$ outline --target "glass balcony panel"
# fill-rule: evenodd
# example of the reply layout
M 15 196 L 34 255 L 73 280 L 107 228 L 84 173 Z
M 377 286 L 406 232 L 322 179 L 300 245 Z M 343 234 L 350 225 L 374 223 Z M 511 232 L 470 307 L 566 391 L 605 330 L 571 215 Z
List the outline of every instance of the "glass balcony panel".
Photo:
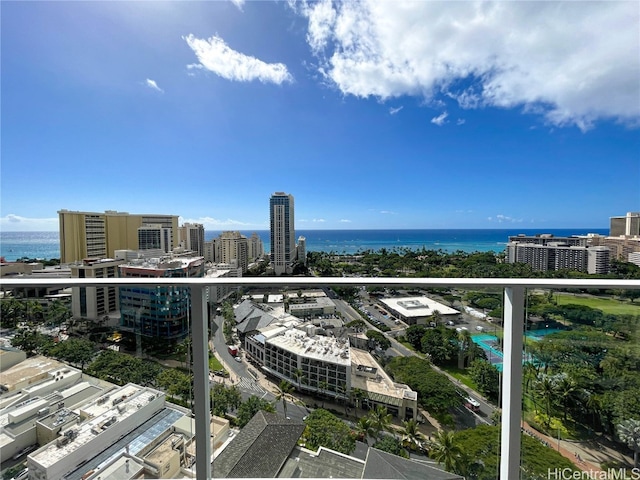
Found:
M 73 454 L 59 455 L 67 444 L 102 437 L 111 447 L 96 449 L 94 455 L 58 473 L 69 479 L 122 467 L 154 475 L 216 477 L 214 450 L 231 437 L 220 440 L 220 425 L 212 423 L 210 389 L 216 382 L 250 386 L 266 396 L 256 379 L 264 374 L 259 362 L 281 363 L 282 374 L 306 402 L 304 406 L 288 401 L 288 413 L 327 403 L 341 418 L 356 420 L 355 414 L 373 412 L 383 397 L 356 398 L 344 392 L 352 372 L 325 368 L 320 361 L 302 356 L 295 370 L 297 356 L 285 348 L 278 355 L 250 354 L 241 347 L 239 364 L 225 365 L 228 376 L 220 375 L 218 361 L 210 361 L 210 347 L 225 328 L 223 315 L 207 304 L 207 288 L 230 284 L 247 287 L 294 288 L 340 285 L 410 285 L 416 288 L 447 287 L 483 293 L 488 308 L 477 307 L 478 320 L 466 328 L 486 364 L 465 376 L 450 376 L 464 397 L 461 403 L 462 416 L 486 425 L 480 429 L 458 431 L 453 439 L 466 445 L 473 441 L 478 449 L 454 453 L 454 462 L 440 456 L 440 467 L 468 478 L 545 478 L 539 464 L 553 464 L 551 475 L 629 467 L 633 464 L 632 431 L 640 417 L 638 369 L 638 315 L 633 302 L 598 300 L 597 289 L 606 289 L 620 300 L 629 289 L 640 289 L 637 281 L 579 280 L 413 279 L 260 278 L 226 279 L 213 285 L 201 279 L 99 279 L 68 280 L 7 279 L 2 281 L 5 292 L 15 288 L 20 299 L 3 298 L 2 329 L 32 357 L 48 354 L 82 373 L 73 385 L 88 384 L 92 392 L 81 411 L 82 421 L 67 428 L 76 432 L 50 451 L 42 444 L 27 455 L 34 478 L 56 477 L 56 468 L 73 464 Z M 64 297 L 38 299 L 53 291 L 83 291 L 86 302 L 97 288 L 119 288 L 118 312 L 89 318 L 69 316 L 68 309 L 90 313 L 80 305 L 64 305 Z M 411 417 L 411 410 L 389 404 L 388 412 Z M 434 433 L 428 446 L 435 458 L 438 438 Z M 56 408 L 71 410 L 72 406 L 58 401 Z M 392 341 L 395 348 L 407 339 L 395 337 Z M 70 381 L 60 376 L 56 388 Z M 271 382 L 277 394 L 277 372 Z M 283 416 L 283 402 L 274 402 Z M 16 322 L 9 321 L 10 306 Z M 74 345 L 70 352 L 61 345 Z

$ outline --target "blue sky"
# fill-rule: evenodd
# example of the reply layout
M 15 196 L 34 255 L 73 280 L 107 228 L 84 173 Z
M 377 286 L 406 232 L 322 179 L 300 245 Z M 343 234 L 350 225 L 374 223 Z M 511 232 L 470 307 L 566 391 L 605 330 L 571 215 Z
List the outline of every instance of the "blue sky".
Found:
M 208 230 L 268 229 L 268 200 L 273 191 L 284 191 L 296 197 L 296 229 L 423 228 L 607 228 L 610 217 L 640 210 L 640 8 L 637 2 L 378 2 L 216 2 L 2 2 L 2 86 L 0 229 L 4 231 L 57 230 L 57 210 L 103 211 L 108 210 L 179 215 L 182 221 L 203 223 Z

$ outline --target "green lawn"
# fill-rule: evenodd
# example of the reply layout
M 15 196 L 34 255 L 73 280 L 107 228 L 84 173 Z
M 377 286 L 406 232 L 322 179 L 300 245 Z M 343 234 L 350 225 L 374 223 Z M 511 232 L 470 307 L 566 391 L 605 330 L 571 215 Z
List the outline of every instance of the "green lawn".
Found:
M 607 314 L 622 315 L 640 315 L 640 304 L 633 304 L 628 301 L 620 301 L 615 299 L 572 295 L 573 294 L 557 293 L 553 295 L 557 300 L 558 305 L 564 305 L 571 304 L 582 305 L 601 310 L 602 311 Z
M 223 367 L 219 360 L 213 355 L 210 355 L 209 360 L 209 369 L 210 371 L 223 370 Z
M 468 374 L 466 370 L 461 370 L 456 367 L 448 366 L 444 367 L 439 367 L 444 371 L 451 375 L 465 385 L 476 391 L 477 387 L 471 379 L 470 375 Z

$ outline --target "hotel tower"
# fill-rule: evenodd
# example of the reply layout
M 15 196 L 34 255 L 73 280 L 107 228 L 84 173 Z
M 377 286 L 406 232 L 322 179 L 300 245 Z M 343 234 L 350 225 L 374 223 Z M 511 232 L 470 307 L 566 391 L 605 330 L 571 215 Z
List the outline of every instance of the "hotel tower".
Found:
M 291 266 L 295 258 L 296 249 L 295 238 L 294 213 L 294 199 L 292 195 L 281 192 L 276 192 L 270 198 L 270 244 L 271 252 L 270 256 L 271 264 L 276 275 L 280 275 L 291 272 Z

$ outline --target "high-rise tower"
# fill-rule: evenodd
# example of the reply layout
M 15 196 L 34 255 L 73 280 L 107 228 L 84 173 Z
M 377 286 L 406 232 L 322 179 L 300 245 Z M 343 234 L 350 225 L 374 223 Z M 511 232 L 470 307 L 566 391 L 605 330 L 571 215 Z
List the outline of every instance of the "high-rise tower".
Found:
M 165 252 L 171 251 L 176 245 L 177 241 L 178 216 L 170 215 L 146 214 L 130 214 L 125 212 L 107 211 L 103 213 L 60 210 L 59 215 L 60 229 L 60 263 L 71 263 L 81 261 L 87 258 L 113 258 L 115 250 L 137 250 L 144 247 L 139 246 L 139 228 L 148 225 L 152 225 L 165 230 L 164 242 L 166 247 Z
M 290 273 L 292 263 L 295 258 L 296 247 L 295 242 L 294 209 L 294 199 L 292 195 L 281 192 L 276 192 L 270 198 L 270 245 L 271 251 L 270 258 L 272 266 L 276 275 L 280 275 L 286 273 Z

